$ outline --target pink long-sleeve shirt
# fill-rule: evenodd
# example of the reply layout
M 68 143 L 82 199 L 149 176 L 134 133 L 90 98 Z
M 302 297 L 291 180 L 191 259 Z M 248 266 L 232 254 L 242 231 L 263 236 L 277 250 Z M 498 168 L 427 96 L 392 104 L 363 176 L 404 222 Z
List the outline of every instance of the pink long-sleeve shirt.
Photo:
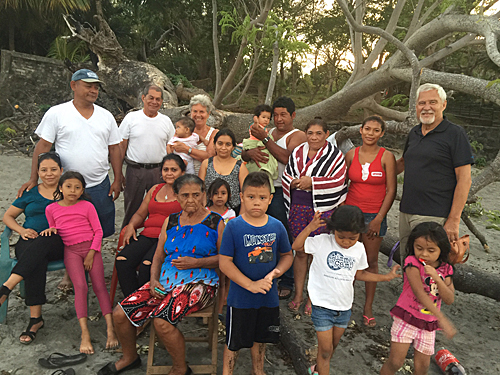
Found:
M 101 251 L 101 243 L 103 236 L 103 231 L 95 208 L 93 204 L 85 200 L 81 200 L 71 206 L 62 206 L 57 202 L 47 206 L 46 211 L 46 215 L 50 228 L 56 228 L 65 245 L 68 246 L 88 241 L 92 241 L 90 249 L 97 251 Z

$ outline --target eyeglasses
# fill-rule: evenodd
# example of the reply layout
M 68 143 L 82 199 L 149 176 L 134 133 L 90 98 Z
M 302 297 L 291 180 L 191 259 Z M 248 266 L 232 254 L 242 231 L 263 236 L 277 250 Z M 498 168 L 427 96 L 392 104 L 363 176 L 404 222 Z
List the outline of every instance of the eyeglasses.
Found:
M 60 159 L 60 157 L 58 153 L 54 151 L 48 151 L 50 152 L 41 153 L 38 155 L 38 159 L 39 159 L 43 156 L 45 155 L 54 156 Z

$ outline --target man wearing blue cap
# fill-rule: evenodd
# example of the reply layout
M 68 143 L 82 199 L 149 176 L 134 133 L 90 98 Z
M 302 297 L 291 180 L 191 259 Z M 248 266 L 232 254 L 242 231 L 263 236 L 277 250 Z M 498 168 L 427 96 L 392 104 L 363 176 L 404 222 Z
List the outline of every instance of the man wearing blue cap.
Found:
M 87 69 L 80 69 L 73 74 L 70 85 L 74 93 L 74 100 L 51 107 L 45 114 L 35 132 L 40 138 L 35 148 L 33 155 L 30 180 L 19 189 L 18 196 L 37 185 L 38 180 L 37 163 L 39 155 L 49 151 L 54 143 L 56 152 L 60 155 L 62 165 L 65 171 L 76 171 L 82 174 L 86 182 L 86 191 L 90 196 L 99 216 L 105 237 L 112 235 L 115 230 L 114 224 L 115 216 L 114 200 L 119 197 L 121 185 L 121 155 L 119 144 L 122 140 L 115 120 L 112 114 L 103 108 L 94 104 L 98 97 L 100 81 L 96 73 Z M 108 156 L 116 179 L 111 185 L 108 174 L 109 168 Z

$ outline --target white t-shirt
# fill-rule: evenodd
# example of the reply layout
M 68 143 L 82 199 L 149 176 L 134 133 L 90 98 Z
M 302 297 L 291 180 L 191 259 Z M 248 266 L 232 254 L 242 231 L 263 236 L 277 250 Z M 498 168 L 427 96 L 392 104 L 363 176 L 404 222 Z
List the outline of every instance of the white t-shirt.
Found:
M 52 107 L 46 112 L 35 132 L 42 139 L 55 144 L 55 150 L 60 156 L 63 168 L 67 171 L 77 171 L 83 175 L 87 187 L 92 187 L 98 185 L 106 178 L 109 168 L 108 157 L 109 153 L 108 146 L 121 143 L 121 139 L 116 122 L 112 114 L 105 109 L 94 104 L 94 112 L 88 120 L 80 114 L 74 105 L 72 100 L 65 103 Z
M 368 268 L 368 264 L 365 249 L 363 244 L 358 242 L 349 249 L 345 249 L 338 245 L 333 234 L 321 234 L 316 236 L 307 238 L 304 246 L 305 252 L 313 255 L 313 260 L 309 272 L 308 293 L 313 305 L 333 310 L 344 311 L 351 309 L 354 296 L 354 289 L 353 282 L 357 271 Z
M 181 138 L 174 135 L 167 144 L 172 145 L 176 142 L 181 142 L 191 148 L 196 148 L 197 145 L 200 139 L 198 134 L 192 133 L 189 137 Z M 175 151 L 173 153 L 181 157 L 186 163 L 186 173 L 191 174 L 195 174 L 194 160 L 191 156 L 186 153 L 182 153 Z
M 150 164 L 160 163 L 163 158 L 167 153 L 166 148 L 167 142 L 173 137 L 175 130 L 172 122 L 168 116 L 159 113 L 153 118 L 146 116 L 143 110 L 127 113 L 119 128 L 120 134 L 122 138 L 128 140 L 128 145 L 126 155 L 128 159 L 137 163 L 152 163 Z

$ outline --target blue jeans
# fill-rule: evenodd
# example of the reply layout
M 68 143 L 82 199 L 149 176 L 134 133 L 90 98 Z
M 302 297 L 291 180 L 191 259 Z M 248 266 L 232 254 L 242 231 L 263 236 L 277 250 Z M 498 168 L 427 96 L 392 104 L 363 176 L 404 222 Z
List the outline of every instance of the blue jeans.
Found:
M 290 235 L 290 232 L 288 226 L 288 220 L 285 207 L 282 187 L 275 187 L 275 192 L 271 203 L 268 208 L 266 213 L 280 221 L 284 226 L 287 232 L 289 239 L 290 243 L 294 242 L 293 241 Z M 279 286 L 282 288 L 293 290 L 294 282 L 293 269 L 293 265 L 281 276 L 279 282 Z
M 115 206 L 112 197 L 108 195 L 110 188 L 110 183 L 109 176 L 107 176 L 100 184 L 86 189 L 86 193 L 90 196 L 95 207 L 103 230 L 103 237 L 105 238 L 114 234 L 115 230 Z

